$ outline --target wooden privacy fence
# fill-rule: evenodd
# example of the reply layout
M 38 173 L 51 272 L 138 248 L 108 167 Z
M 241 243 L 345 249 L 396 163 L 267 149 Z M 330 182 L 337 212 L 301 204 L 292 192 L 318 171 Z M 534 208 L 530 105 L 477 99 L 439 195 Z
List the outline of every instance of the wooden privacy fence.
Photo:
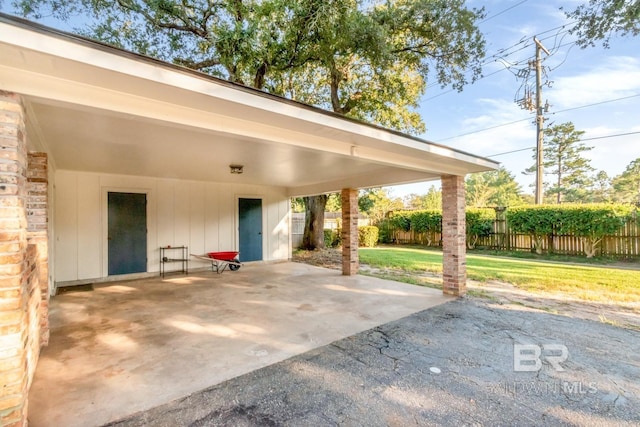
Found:
M 493 231 L 487 236 L 479 236 L 473 247 L 496 250 L 515 251 L 532 251 L 534 247 L 533 237 L 526 234 L 512 232 L 508 226 L 504 210 L 496 209 L 496 218 L 493 224 Z M 634 219 L 628 221 L 615 233 L 604 237 L 598 246 L 598 255 L 625 258 L 640 258 L 640 228 Z M 441 233 L 433 232 L 419 233 L 412 230 L 405 231 L 392 227 L 387 221 L 379 225 L 381 229 L 381 236 L 387 236 L 388 241 L 382 243 L 416 244 L 434 247 L 440 247 L 442 243 Z M 583 238 L 576 236 L 551 233 L 542 243 L 543 252 L 567 255 L 584 255 L 584 247 Z

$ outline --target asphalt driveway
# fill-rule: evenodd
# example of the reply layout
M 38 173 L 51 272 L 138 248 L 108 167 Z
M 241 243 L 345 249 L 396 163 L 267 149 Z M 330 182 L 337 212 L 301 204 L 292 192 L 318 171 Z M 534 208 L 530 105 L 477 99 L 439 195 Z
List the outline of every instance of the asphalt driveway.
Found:
M 110 425 L 116 426 L 326 426 L 485 425 L 638 425 L 640 421 L 640 332 L 592 321 L 570 318 L 512 306 L 505 306 L 486 300 L 463 298 L 377 327 L 225 382 Z

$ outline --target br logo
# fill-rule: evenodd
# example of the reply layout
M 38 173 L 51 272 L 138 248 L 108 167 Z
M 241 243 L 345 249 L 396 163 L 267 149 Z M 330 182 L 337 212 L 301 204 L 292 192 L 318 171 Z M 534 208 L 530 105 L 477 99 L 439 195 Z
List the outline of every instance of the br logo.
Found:
M 556 371 L 565 371 L 561 363 L 567 360 L 570 355 L 566 346 L 559 344 L 545 344 L 541 345 L 529 344 L 514 344 L 514 371 L 521 372 L 532 372 L 539 371 L 542 367 L 542 359 L 546 360 Z

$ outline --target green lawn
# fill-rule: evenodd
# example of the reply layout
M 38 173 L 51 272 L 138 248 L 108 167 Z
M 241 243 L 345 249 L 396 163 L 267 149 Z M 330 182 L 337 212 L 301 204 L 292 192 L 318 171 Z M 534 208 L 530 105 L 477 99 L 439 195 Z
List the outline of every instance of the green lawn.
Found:
M 640 271 L 588 265 L 574 265 L 516 259 L 509 259 L 478 255 L 467 255 L 467 278 L 484 282 L 492 280 L 498 280 L 510 283 L 527 290 L 558 293 L 583 300 L 605 302 L 640 302 Z M 428 271 L 439 273 L 442 271 L 442 253 L 437 251 L 402 247 L 384 248 L 363 248 L 359 251 L 361 263 L 380 268 L 391 268 L 405 278 L 413 273 Z M 404 280 L 415 283 L 420 283 L 414 280 Z

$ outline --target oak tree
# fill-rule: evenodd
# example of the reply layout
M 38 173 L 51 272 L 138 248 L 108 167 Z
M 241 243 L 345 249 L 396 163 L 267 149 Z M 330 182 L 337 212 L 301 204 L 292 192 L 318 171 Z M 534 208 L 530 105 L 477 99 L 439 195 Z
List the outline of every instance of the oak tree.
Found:
M 497 170 L 472 174 L 468 176 L 465 183 L 466 189 L 466 202 L 467 206 L 476 208 L 487 207 L 504 207 L 520 205 L 524 203 L 521 193 L 522 189 L 513 176 L 506 168 L 502 167 Z
M 426 89 L 427 82 L 459 89 L 480 76 L 485 43 L 476 23 L 484 17 L 484 9 L 467 8 L 462 0 L 183 0 L 17 0 L 13 3 L 28 17 L 48 16 L 75 23 L 77 32 L 104 42 L 172 62 L 238 83 L 281 95 L 357 119 L 414 134 L 424 131 L 425 125 L 415 108 Z M 308 218 L 309 238 L 305 245 L 310 249 L 323 246 L 322 224 L 327 197 L 323 195 L 303 198 Z
M 570 32 L 578 36 L 577 44 L 582 47 L 595 46 L 595 43 L 601 41 L 605 47 L 609 47 L 611 37 L 616 34 L 623 36 L 629 35 L 636 36 L 640 33 L 640 0 L 590 0 L 572 10 L 567 10 L 563 8 L 567 17 L 576 23 Z

